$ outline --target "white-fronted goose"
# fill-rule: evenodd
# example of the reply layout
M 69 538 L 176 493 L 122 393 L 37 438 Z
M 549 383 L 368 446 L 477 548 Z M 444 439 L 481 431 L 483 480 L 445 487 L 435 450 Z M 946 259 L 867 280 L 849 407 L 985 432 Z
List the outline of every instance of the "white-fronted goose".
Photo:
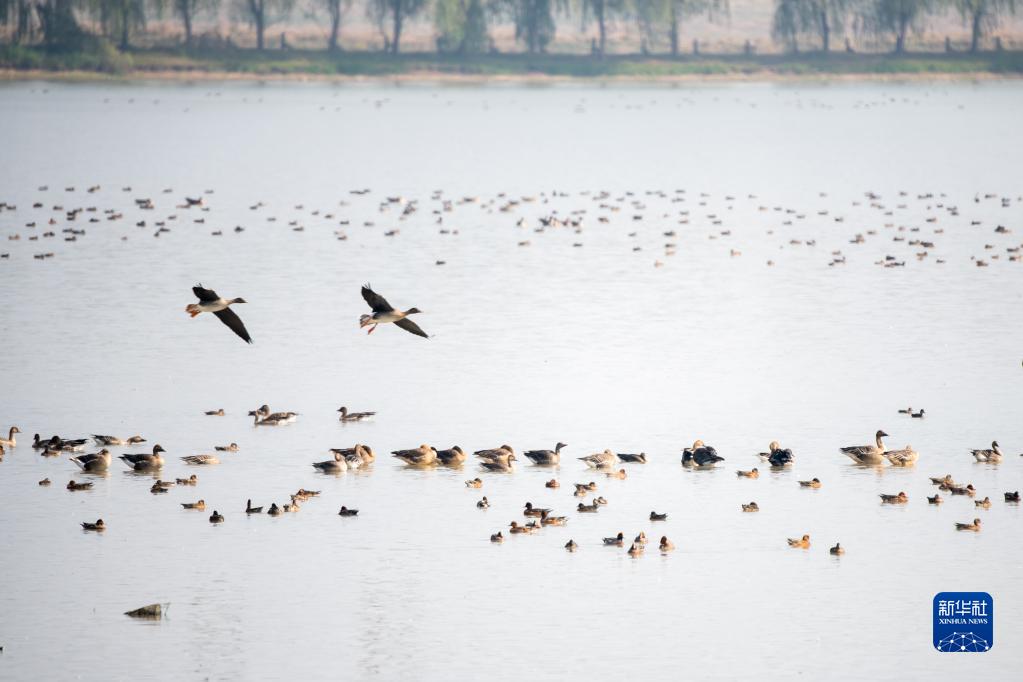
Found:
M 489 461 L 507 460 L 515 452 L 511 446 L 505 444 L 498 447 L 498 448 L 475 451 L 473 456 Z
M 505 459 L 496 459 L 492 461 L 483 461 L 479 464 L 488 471 L 501 472 L 512 472 L 514 469 L 512 462 L 516 461 L 517 457 L 513 454 L 509 454 Z
M 444 466 L 454 466 L 461 465 L 466 459 L 466 455 L 460 446 L 455 445 L 450 448 L 436 451 L 437 458 Z
M 219 459 L 216 455 L 208 454 L 201 454 L 199 455 L 194 455 L 181 457 L 182 461 L 194 465 L 213 465 L 221 463 Z
M 554 450 L 535 450 L 523 452 L 524 456 L 531 460 L 536 465 L 556 465 L 560 463 L 560 450 L 568 445 L 558 441 Z
M 996 441 L 992 441 L 991 449 L 977 450 L 970 450 L 977 462 L 997 463 L 1002 460 L 1002 454 L 999 445 Z
M 312 466 L 318 470 L 327 473 L 341 473 L 348 470 L 348 465 L 345 456 L 338 452 L 334 452 L 334 459 L 330 460 L 313 463 Z
M 84 471 L 93 473 L 107 471 L 112 460 L 111 453 L 105 448 L 97 453 L 79 455 L 71 458 L 71 461 L 77 465 Z
M 435 464 L 437 460 L 437 453 L 436 449 L 423 443 L 419 448 L 406 450 L 392 451 L 393 456 L 403 461 L 410 466 L 426 466 Z
M 185 310 L 193 318 L 204 312 L 212 313 L 216 316 L 237 335 L 247 343 L 251 344 L 253 342 L 242 321 L 229 306 L 236 304 L 243 304 L 247 302 L 242 298 L 226 299 L 219 296 L 215 291 L 203 288 L 201 284 L 192 288 L 193 292 L 200 302 L 196 304 L 188 304 Z
M 374 312 L 370 315 L 360 315 L 360 328 L 371 326 L 367 333 L 372 333 L 380 323 L 392 323 L 406 331 L 424 338 L 429 338 L 427 334 L 415 323 L 406 316 L 421 313 L 419 309 L 414 307 L 404 311 L 397 310 L 392 306 L 381 296 L 372 290 L 369 283 L 361 288 L 362 296 Z
M 919 457 L 919 453 L 913 449 L 909 444 L 904 449 L 898 450 L 890 450 L 883 453 L 884 457 L 894 466 L 911 466 L 916 463 Z
M 167 451 L 160 445 L 156 443 L 151 454 L 125 454 L 118 456 L 131 468 L 140 471 L 144 470 L 161 468 L 164 463 L 164 458 L 159 454 Z
M 608 449 L 606 449 L 602 452 L 577 458 L 585 463 L 588 467 L 597 469 L 610 467 L 618 462 L 617 454 Z
M 849 457 L 855 462 L 862 464 L 879 464 L 885 461 L 883 456 L 885 449 L 882 438 L 889 435 L 882 430 L 878 430 L 875 435 L 875 445 L 840 447 L 841 452 Z

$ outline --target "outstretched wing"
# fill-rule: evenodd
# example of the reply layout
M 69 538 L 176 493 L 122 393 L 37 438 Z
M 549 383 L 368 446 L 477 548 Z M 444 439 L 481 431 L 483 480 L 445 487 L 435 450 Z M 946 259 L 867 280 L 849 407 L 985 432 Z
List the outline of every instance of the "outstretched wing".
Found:
M 397 326 L 411 333 L 424 338 L 429 338 L 429 336 L 414 322 L 406 317 L 393 323 Z
M 234 311 L 228 308 L 213 313 L 237 335 L 249 344 L 253 342 L 243 323 Z
M 192 288 L 194 295 L 202 302 L 218 301 L 219 297 L 214 290 L 204 288 L 200 283 Z
M 361 292 L 364 299 L 375 313 L 392 311 L 393 307 L 384 298 L 372 290 L 368 283 L 362 287 Z

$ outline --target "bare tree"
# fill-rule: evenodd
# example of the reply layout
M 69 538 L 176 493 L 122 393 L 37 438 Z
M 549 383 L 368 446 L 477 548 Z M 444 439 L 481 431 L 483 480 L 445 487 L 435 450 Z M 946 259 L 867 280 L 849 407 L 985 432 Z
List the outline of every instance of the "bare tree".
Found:
M 980 42 L 983 36 L 997 25 L 1004 14 L 1015 14 L 1016 4 L 1015 0 L 955 0 L 956 8 L 965 21 L 969 22 L 971 29 L 971 39 L 970 52 L 975 53 L 979 50 Z
M 385 42 L 387 47 L 392 54 L 398 54 L 400 50 L 400 41 L 405 21 L 418 15 L 426 6 L 428 0 L 370 0 L 367 8 L 370 15 L 377 19 L 382 27 L 384 21 L 389 20 L 391 27 L 391 32 Z
M 895 37 L 894 53 L 901 54 L 905 52 L 906 39 L 911 31 L 919 30 L 924 19 L 938 0 L 872 0 L 862 9 L 863 26 L 869 32 L 877 36 L 891 35 Z
M 181 20 L 184 31 L 184 40 L 186 47 L 192 47 L 193 43 L 193 28 L 195 18 L 200 11 L 213 11 L 219 4 L 219 0 L 173 0 L 173 12 Z
M 330 23 L 328 38 L 328 51 L 333 52 L 337 52 L 341 50 L 339 38 L 342 19 L 352 5 L 352 0 L 317 0 L 317 4 L 325 9 Z
M 603 56 L 606 50 L 607 22 L 613 14 L 621 14 L 626 10 L 625 0 L 583 0 L 583 24 L 586 25 L 591 19 L 597 23 L 598 31 L 597 54 Z
M 268 26 L 287 17 L 294 5 L 294 0 L 238 0 L 241 13 L 254 28 L 256 32 L 257 49 L 261 51 L 265 49 L 265 33 Z

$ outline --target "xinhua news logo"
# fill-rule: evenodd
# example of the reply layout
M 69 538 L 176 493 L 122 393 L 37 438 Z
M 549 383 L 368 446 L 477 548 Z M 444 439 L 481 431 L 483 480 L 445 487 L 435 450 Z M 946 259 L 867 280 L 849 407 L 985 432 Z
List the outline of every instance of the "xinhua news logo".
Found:
M 993 647 L 993 600 L 990 594 L 983 592 L 941 592 L 933 598 L 933 645 L 938 652 L 947 653 L 962 653 L 985 652 Z

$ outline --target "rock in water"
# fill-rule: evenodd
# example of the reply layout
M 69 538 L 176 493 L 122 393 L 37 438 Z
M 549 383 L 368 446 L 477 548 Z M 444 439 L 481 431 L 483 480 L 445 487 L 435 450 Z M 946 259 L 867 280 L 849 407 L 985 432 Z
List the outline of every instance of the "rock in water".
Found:
M 164 607 L 159 602 L 141 607 L 131 611 L 125 612 L 125 615 L 137 618 L 146 618 L 157 619 L 162 618 Z

